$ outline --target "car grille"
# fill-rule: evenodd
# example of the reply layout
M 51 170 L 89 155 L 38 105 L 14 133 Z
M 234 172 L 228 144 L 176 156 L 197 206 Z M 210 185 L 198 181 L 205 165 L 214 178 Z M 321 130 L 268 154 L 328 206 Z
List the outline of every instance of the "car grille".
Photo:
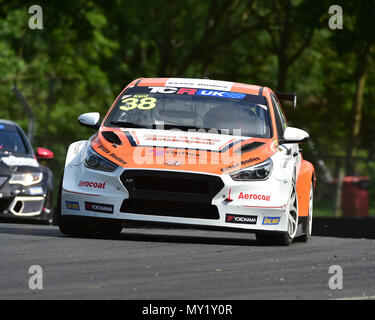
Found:
M 219 214 L 216 206 L 211 204 L 213 198 L 224 186 L 223 181 L 218 177 L 206 175 L 198 174 L 175 172 L 146 170 L 127 170 L 119 177 L 129 193 L 129 199 L 125 199 L 122 204 L 120 211 L 129 213 L 138 214 L 192 218 L 211 219 L 219 219 Z

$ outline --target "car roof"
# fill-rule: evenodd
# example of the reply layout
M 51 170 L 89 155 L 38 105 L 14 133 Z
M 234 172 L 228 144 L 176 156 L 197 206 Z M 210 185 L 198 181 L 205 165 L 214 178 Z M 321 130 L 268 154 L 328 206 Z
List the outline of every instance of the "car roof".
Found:
M 3 119 L 0 119 L 0 124 L 2 124 L 16 126 L 18 127 L 19 125 L 16 123 L 12 121 Z
M 264 88 L 262 86 L 246 84 L 242 83 L 225 81 L 208 79 L 188 78 L 139 78 L 130 83 L 128 87 L 137 86 L 141 86 L 178 87 L 193 88 L 222 91 L 228 91 L 237 92 L 255 95 L 262 95 L 263 90 Z

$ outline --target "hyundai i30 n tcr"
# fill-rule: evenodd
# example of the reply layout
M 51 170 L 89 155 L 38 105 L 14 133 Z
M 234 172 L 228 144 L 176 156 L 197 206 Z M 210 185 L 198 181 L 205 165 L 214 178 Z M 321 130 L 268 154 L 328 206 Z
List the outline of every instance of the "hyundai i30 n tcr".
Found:
M 210 229 L 249 231 L 256 234 L 258 240 L 289 245 L 296 238 L 307 241 L 311 234 L 315 175 L 313 165 L 302 158 L 298 144 L 310 138 L 307 132 L 288 126 L 279 100 L 294 97 L 276 93 L 269 88 L 245 84 L 204 79 L 164 78 L 142 78 L 131 82 L 119 95 L 102 122 L 99 114 L 95 112 L 84 114 L 79 117 L 80 124 L 98 130 L 90 139 L 72 143 L 68 149 L 63 177 L 61 181 L 58 203 L 58 224 L 62 232 L 69 235 L 80 235 L 100 232 L 113 235 L 121 232 L 123 223 L 130 222 L 148 225 L 153 224 Z

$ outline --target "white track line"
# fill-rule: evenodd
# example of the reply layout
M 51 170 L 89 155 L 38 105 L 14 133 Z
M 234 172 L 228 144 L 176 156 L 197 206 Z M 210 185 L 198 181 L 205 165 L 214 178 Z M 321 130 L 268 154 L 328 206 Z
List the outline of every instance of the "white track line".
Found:
M 338 298 L 334 300 L 375 300 L 375 296 L 361 296 L 359 297 L 350 297 Z

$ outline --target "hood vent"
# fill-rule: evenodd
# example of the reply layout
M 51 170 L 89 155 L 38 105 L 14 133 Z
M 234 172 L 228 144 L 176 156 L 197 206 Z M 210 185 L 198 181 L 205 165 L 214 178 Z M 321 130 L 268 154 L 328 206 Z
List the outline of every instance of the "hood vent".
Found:
M 265 144 L 266 143 L 255 141 L 257 142 L 254 142 L 243 145 L 234 152 L 238 153 L 242 153 L 241 154 L 252 151 L 257 148 Z
M 102 134 L 105 139 L 109 142 L 113 144 L 120 145 L 122 145 L 122 143 L 120 139 L 117 134 L 112 131 L 103 131 Z

